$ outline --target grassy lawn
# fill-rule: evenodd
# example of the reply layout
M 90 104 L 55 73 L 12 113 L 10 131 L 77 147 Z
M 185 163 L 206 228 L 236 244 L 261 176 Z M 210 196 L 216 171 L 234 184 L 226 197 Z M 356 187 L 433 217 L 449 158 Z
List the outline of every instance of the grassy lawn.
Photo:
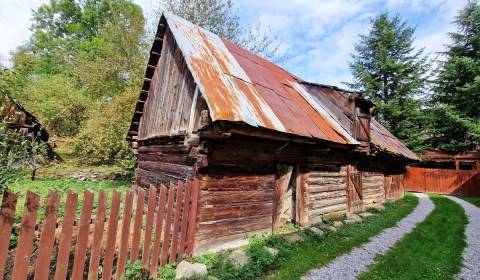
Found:
M 394 226 L 398 221 L 409 214 L 415 207 L 418 203 L 418 199 L 409 193 L 406 197 L 393 203 L 385 203 L 386 211 L 366 219 L 361 224 L 347 225 L 342 227 L 335 233 L 327 233 L 326 237 L 318 238 L 308 238 L 296 244 L 289 250 L 284 258 L 276 264 L 277 269 L 269 279 L 298 279 L 305 274 L 308 270 L 322 266 L 326 264 L 338 256 L 348 252 L 357 246 L 368 241 L 370 237 L 376 235 L 386 228 Z
M 431 198 L 435 204 L 436 208 L 427 219 L 416 227 L 411 233 L 407 235 L 395 246 L 390 250 L 388 254 L 377 258 L 377 262 L 372 266 L 368 272 L 360 276 L 359 279 L 452 279 L 461 269 L 462 254 L 465 243 L 464 228 L 467 223 L 467 219 L 461 206 L 452 201 L 447 198 L 436 195 L 430 195 Z
M 16 219 L 19 221 L 23 212 L 25 195 L 27 191 L 31 191 L 40 195 L 41 201 L 41 207 L 39 211 L 40 218 L 44 215 L 44 205 L 49 191 L 51 190 L 59 192 L 62 196 L 59 214 L 62 215 L 67 191 L 71 190 L 79 193 L 79 204 L 76 211 L 79 212 L 81 208 L 82 194 L 83 190 L 87 188 L 95 193 L 95 200 L 97 199 L 97 194 L 98 190 L 104 190 L 109 196 L 115 188 L 122 192 L 131 186 L 131 182 L 113 181 L 83 182 L 68 178 L 60 178 L 38 179 L 33 181 L 28 178 L 22 178 L 9 185 L 8 189 L 13 192 L 17 193 L 19 197 L 17 204 Z M 95 201 L 94 206 L 96 208 L 97 201 Z
M 477 206 L 478 207 L 480 207 L 480 197 L 460 197 L 460 198 L 473 204 Z

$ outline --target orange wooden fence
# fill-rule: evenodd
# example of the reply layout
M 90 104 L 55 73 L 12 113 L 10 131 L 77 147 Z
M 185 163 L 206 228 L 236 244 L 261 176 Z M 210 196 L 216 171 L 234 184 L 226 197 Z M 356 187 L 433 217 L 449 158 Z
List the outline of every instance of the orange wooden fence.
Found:
M 480 172 L 471 170 L 438 169 L 412 167 L 408 167 L 405 176 L 405 182 L 404 182 L 406 190 L 417 192 L 430 192 L 442 194 L 458 194 L 472 196 L 480 196 Z
M 105 191 L 98 191 L 96 211 L 93 218 L 94 194 L 88 190 L 84 190 L 80 214 L 77 219 L 76 211 L 78 203 L 78 194 L 74 192 L 67 192 L 64 211 L 60 212 L 60 204 L 61 196 L 56 192 L 50 192 L 46 200 L 44 217 L 37 223 L 40 205 L 40 197 L 32 192 L 27 192 L 22 220 L 17 229 L 14 224 L 17 195 L 8 191 L 4 193 L 0 211 L 0 278 L 20 280 L 27 279 L 118 279 L 124 274 L 127 261 L 133 263 L 140 259 L 144 268 L 150 271 L 151 277 L 156 275 L 158 267 L 178 261 L 185 257 L 191 258 L 196 225 L 199 188 L 197 181 L 180 182 L 167 186 L 161 185 L 158 189 L 152 185 L 147 193 L 140 187 L 136 194 L 131 190 L 127 190 L 122 201 L 120 192 L 114 190 L 108 205 Z M 18 242 L 13 249 L 10 243 L 11 236 L 18 234 Z M 63 213 L 63 217 L 59 218 L 59 213 Z

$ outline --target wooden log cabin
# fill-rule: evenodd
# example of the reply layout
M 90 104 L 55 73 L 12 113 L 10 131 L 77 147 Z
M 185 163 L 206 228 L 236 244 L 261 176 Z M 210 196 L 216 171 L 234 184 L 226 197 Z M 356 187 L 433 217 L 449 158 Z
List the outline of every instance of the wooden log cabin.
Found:
M 320 222 L 325 216 L 336 217 L 367 210 L 388 200 L 403 197 L 403 175 L 406 163 L 418 160 L 417 156 L 374 119 L 375 106 L 357 93 L 329 86 L 307 82 L 293 75 L 276 65 L 204 29 L 176 16 L 166 13 L 161 18 L 151 50 L 143 84 L 127 138 L 131 141 L 138 160 L 136 185 L 143 188 L 186 178 L 197 179 L 201 189 L 195 243 L 195 253 L 242 245 L 248 235 L 271 231 L 288 222 L 292 222 L 305 226 Z

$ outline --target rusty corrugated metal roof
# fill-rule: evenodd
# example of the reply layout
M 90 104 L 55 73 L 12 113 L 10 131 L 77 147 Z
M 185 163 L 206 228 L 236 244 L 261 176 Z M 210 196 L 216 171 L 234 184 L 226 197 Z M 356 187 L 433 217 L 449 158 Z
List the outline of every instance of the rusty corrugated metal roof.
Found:
M 207 103 L 212 121 L 220 120 L 224 121 L 243 122 L 252 126 L 265 128 L 286 133 L 344 144 L 359 144 L 331 110 L 337 110 L 342 108 L 328 108 L 333 104 L 327 104 L 314 97 L 316 93 L 310 92 L 304 81 L 293 75 L 276 65 L 204 29 L 170 13 L 164 13 L 160 22 L 166 22 L 172 33 L 185 59 L 187 65 L 199 89 Z M 380 124 L 372 118 L 371 133 L 371 142 L 381 149 L 410 159 L 417 160 L 417 155 L 408 149 L 394 136 Z M 138 127 L 138 122 L 132 122 L 131 131 L 135 132 Z
M 287 133 L 330 141 L 343 144 L 359 144 L 356 140 L 336 122 L 326 108 L 311 98 L 310 94 L 297 78 L 275 65 L 223 39 L 218 36 L 174 15 L 166 13 L 165 17 L 190 70 L 209 107 L 212 120 L 243 122 L 253 126 L 266 128 Z
M 392 134 L 376 120 L 372 118 L 371 123 L 371 142 L 376 145 L 380 148 L 388 152 L 403 156 L 412 160 L 419 160 L 420 158 L 413 152 L 409 149 L 397 138 Z

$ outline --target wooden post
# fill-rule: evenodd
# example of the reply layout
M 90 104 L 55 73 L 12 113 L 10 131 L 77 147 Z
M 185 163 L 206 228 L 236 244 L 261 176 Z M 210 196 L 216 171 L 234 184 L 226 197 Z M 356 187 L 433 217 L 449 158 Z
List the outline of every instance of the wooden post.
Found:
M 296 188 L 296 220 L 299 225 L 303 227 L 308 225 L 308 199 L 305 187 L 305 175 L 298 164 L 296 168 L 297 169 Z
M 281 226 L 281 219 L 282 211 L 286 202 L 285 201 L 288 187 L 291 177 L 293 169 L 293 166 L 290 166 L 281 164 L 277 164 L 277 172 L 275 180 L 274 188 L 274 192 L 272 220 L 272 232 L 276 229 Z
M 12 192 L 4 191 L 3 198 L 0 210 L 0 236 L 4 237 L 0 239 L 0 279 L 3 279 L 5 272 L 5 266 L 9 251 L 8 250 L 11 232 L 14 219 L 15 215 L 15 211 L 17 202 L 17 195 Z

